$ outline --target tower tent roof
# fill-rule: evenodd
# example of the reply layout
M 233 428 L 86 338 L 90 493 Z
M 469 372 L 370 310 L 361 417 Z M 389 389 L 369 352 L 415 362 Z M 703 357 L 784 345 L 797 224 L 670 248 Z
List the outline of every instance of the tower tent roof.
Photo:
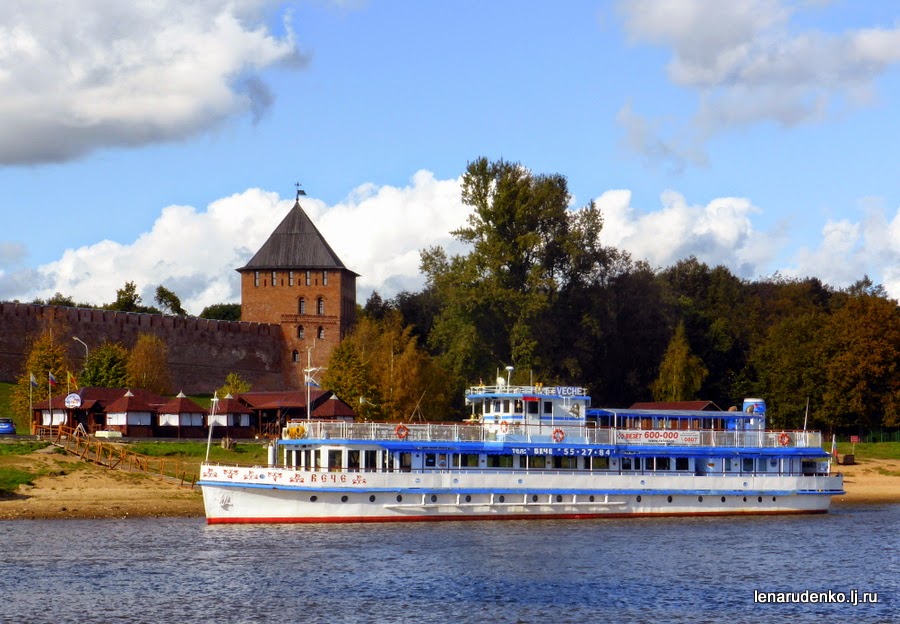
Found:
M 348 270 L 297 202 L 259 250 L 244 267 L 237 271 L 281 269 L 333 269 Z

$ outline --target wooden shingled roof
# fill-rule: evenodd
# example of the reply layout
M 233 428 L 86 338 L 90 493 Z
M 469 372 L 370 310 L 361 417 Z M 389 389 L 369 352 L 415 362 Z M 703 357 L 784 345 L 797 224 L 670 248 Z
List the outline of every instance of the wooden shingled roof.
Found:
M 303 210 L 297 200 L 293 207 L 259 250 L 246 265 L 236 271 L 284 269 L 338 269 L 349 271 Z

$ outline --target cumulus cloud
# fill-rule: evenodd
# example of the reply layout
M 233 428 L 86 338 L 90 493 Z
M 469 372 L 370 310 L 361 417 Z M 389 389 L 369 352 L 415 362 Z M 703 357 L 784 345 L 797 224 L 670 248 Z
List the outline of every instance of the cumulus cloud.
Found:
M 633 110 L 631 102 L 623 106 L 618 123 L 626 128 L 628 146 L 654 159 L 664 159 L 670 156 L 702 164 L 705 157 L 701 148 L 711 136 L 735 128 L 770 120 L 786 127 L 824 119 L 843 111 L 872 101 L 875 79 L 900 60 L 900 28 L 867 28 L 831 33 L 808 29 L 794 33 L 791 20 L 800 10 L 777 0 L 734 0 L 727 2 L 708 2 L 704 0 L 623 0 L 620 4 L 628 33 L 633 43 L 650 43 L 671 49 L 672 58 L 666 70 L 672 83 L 697 93 L 698 109 L 691 120 L 646 120 Z M 673 136 L 658 140 L 646 135 L 648 128 Z M 657 153 L 661 141 L 669 145 L 666 152 Z
M 163 209 L 151 229 L 126 244 L 107 240 L 65 251 L 60 259 L 34 269 L 0 272 L 0 300 L 48 298 L 58 291 L 80 303 L 109 304 L 127 281 L 134 281 L 145 304 L 152 304 L 158 284 L 176 293 L 189 313 L 197 314 L 207 305 L 241 301 L 238 268 L 244 266 L 289 211 L 294 201 L 259 189 L 252 189 L 212 202 L 203 210 L 174 204 Z M 633 206 L 629 190 L 610 190 L 595 200 L 605 219 L 600 242 L 628 251 L 635 259 L 646 260 L 655 268 L 665 268 L 691 255 L 710 265 L 724 265 L 739 277 L 753 279 L 779 272 L 785 275 L 815 276 L 836 287 L 848 286 L 866 274 L 881 282 L 892 297 L 900 297 L 900 208 L 891 218 L 877 200 L 867 200 L 862 207 L 865 217 L 858 222 L 840 221 L 825 224 L 818 248 L 801 250 L 786 266 L 776 264 L 789 243 L 787 228 L 762 231 L 753 223 L 763 210 L 745 198 L 721 197 L 704 204 L 693 204 L 674 190 L 662 194 L 659 205 L 643 210 Z M 311 196 L 303 199 L 303 208 L 347 267 L 360 274 L 357 293 L 362 302 L 374 289 L 387 299 L 402 290 L 418 291 L 425 283 L 419 272 L 419 250 L 439 244 L 453 254 L 466 251 L 448 232 L 464 225 L 470 210 L 460 199 L 461 179 L 439 180 L 425 170 L 415 173 L 407 186 L 362 184 L 333 206 Z
M 134 281 L 145 304 L 152 305 L 157 285 L 162 285 L 176 293 L 189 313 L 196 314 L 210 304 L 240 301 L 239 274 L 234 270 L 245 265 L 291 208 L 293 200 L 280 198 L 278 194 L 252 189 L 214 202 L 201 212 L 190 206 L 171 205 L 163 209 L 151 229 L 127 244 L 107 240 L 65 251 L 59 260 L 26 271 L 0 273 L 0 299 L 29 301 L 38 298 L 46 299 L 58 292 L 84 303 L 101 304 L 112 302 L 126 281 Z M 435 245 L 458 251 L 449 232 L 464 224 L 468 210 L 460 200 L 460 180 L 436 180 L 430 172 L 420 170 L 406 187 L 361 185 L 341 202 L 331 206 L 314 198 L 304 198 L 302 206 L 346 266 L 360 275 L 358 286 L 362 298 L 374 289 L 389 297 L 404 289 L 417 290 L 425 283 L 418 271 L 420 249 Z
M 120 2 L 116 0 L 86 0 L 63 3 L 28 0 L 6 0 L 0 7 L 0 164 L 31 164 L 69 160 L 101 147 L 139 145 L 179 139 L 213 128 L 229 117 L 249 112 L 256 118 L 263 114 L 272 97 L 258 73 L 275 64 L 299 66 L 304 61 L 286 24 L 286 34 L 278 38 L 263 24 L 265 6 L 279 4 L 273 0 L 160 0 L 152 2 Z

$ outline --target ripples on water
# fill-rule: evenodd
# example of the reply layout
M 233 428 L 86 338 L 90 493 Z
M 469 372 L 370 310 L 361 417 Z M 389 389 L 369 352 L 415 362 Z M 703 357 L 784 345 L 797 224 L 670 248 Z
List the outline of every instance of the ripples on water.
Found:
M 626 621 L 711 622 L 816 621 L 888 622 L 896 617 L 900 582 L 900 506 L 835 507 L 827 516 L 439 523 L 368 525 L 207 526 L 202 519 L 0 521 L 0 621 L 7 622 L 442 622 L 567 622 Z M 879 604 L 753 604 L 753 591 L 851 591 L 878 592 Z

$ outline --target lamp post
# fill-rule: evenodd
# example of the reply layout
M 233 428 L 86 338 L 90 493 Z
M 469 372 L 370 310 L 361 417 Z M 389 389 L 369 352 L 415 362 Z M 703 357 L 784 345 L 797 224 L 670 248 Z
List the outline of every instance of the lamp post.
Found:
M 511 378 L 511 374 L 514 369 L 514 367 L 510 365 L 509 365 L 505 367 L 507 372 L 507 386 L 510 386 Z
M 84 347 L 85 351 L 85 360 L 87 360 L 89 355 L 89 349 L 87 344 L 79 338 L 75 336 L 74 335 L 73 340 L 78 342 Z

